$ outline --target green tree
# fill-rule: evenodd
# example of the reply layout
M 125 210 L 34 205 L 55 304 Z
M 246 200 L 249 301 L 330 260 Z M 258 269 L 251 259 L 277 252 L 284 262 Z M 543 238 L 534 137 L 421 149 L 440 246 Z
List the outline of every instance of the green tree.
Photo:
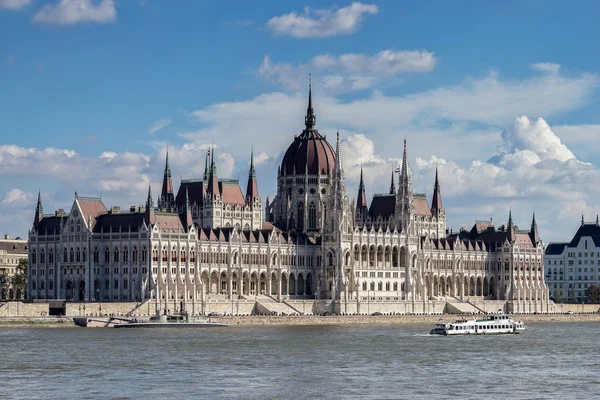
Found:
M 586 294 L 588 302 L 592 303 L 596 303 L 600 302 L 600 286 L 599 286 L 595 284 L 591 284 L 586 290 Z
M 12 278 L 12 282 L 13 289 L 15 293 L 20 292 L 21 294 L 21 298 L 26 298 L 27 283 L 28 269 L 28 259 L 20 259 L 18 264 L 16 268 L 16 271 Z

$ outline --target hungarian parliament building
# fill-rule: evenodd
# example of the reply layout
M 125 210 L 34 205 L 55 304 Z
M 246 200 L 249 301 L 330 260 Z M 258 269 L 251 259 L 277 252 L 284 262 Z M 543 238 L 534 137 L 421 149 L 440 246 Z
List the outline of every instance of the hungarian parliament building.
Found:
M 207 153 L 203 177 L 181 180 L 178 190 L 174 190 L 167 152 L 162 188 L 155 204 L 150 187 L 144 207 L 107 208 L 99 198 L 75 196 L 70 210 L 44 214 L 40 195 L 28 239 L 29 261 L 28 297 L 34 299 L 62 299 L 85 302 L 154 302 L 157 310 L 206 313 L 221 304 L 234 301 L 247 312 L 316 313 L 401 313 L 464 312 L 499 311 L 528 313 L 547 311 L 550 303 L 543 270 L 544 245 L 539 237 L 534 214 L 529 231 L 516 228 L 509 213 L 507 223 L 496 227 L 491 220 L 476 222 L 471 229 L 452 233 L 447 227 L 437 169 L 430 204 L 426 194 L 413 193 L 406 140 L 398 180 L 393 177 L 388 193 L 375 194 L 368 205 L 362 174 L 355 200 L 347 195 L 338 134 L 334 147 L 317 131 L 310 88 L 304 128 L 286 150 L 277 172 L 277 194 L 263 203 L 252 157 L 245 192 L 237 180 L 219 178 L 212 148 Z

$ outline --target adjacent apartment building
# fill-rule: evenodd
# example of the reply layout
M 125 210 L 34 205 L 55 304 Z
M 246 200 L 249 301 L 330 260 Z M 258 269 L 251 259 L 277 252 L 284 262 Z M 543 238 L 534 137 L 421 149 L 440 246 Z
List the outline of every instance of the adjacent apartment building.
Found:
M 23 299 L 24 295 L 21 291 L 12 287 L 12 278 L 16 272 L 17 267 L 20 259 L 28 259 L 28 247 L 27 240 L 23 240 L 20 238 L 12 239 L 6 234 L 3 239 L 0 239 L 0 300 L 8 300 Z
M 581 225 L 570 242 L 549 243 L 545 251 L 545 278 L 549 288 L 551 296 L 557 301 L 582 302 L 586 300 L 586 289 L 593 284 L 600 285 L 600 227 L 598 215 L 593 223 L 585 222 L 582 215 Z

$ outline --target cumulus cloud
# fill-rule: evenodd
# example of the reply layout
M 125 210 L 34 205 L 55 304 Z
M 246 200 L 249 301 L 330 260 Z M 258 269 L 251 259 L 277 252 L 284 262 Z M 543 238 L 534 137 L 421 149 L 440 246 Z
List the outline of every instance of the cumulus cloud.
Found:
M 23 204 L 28 204 L 33 198 L 33 194 L 22 190 L 18 188 L 15 188 L 6 193 L 1 203 L 5 205 L 17 203 Z
M 18 10 L 23 8 L 27 6 L 31 3 L 31 0 L 0 0 L 0 9 Z
M 572 233 L 567 233 L 551 228 L 559 225 L 568 226 L 579 220 L 580 215 L 584 212 L 589 220 L 600 210 L 596 201 L 600 193 L 591 183 L 600 179 L 600 169 L 595 165 L 579 161 L 568 147 L 563 144 L 544 119 L 540 118 L 532 122 L 525 115 L 515 118 L 514 123 L 502 132 L 501 154 L 490 158 L 487 162 L 474 160 L 469 167 L 462 167 L 455 163 L 433 156 L 428 159 L 417 157 L 414 166 L 415 178 L 419 180 L 432 175 L 435 165 L 439 167 L 443 193 L 450 199 L 450 204 L 459 206 L 453 208 L 466 224 L 469 217 L 474 218 L 473 212 L 488 213 L 480 216 L 496 215 L 504 224 L 506 210 L 510 205 L 523 222 L 535 208 L 540 216 L 548 220 L 548 224 L 542 226 L 546 240 L 566 240 Z
M 310 71 L 319 79 L 317 86 L 323 87 L 329 92 L 342 92 L 365 89 L 403 73 L 420 72 L 429 72 L 435 67 L 437 60 L 433 52 L 416 50 L 410 51 L 399 51 L 388 49 L 373 55 L 358 53 L 350 53 L 337 56 L 328 54 L 319 55 L 315 57 L 306 64 L 294 65 L 287 63 L 272 63 L 270 56 L 265 56 L 258 72 L 261 77 L 272 80 L 289 89 L 298 90 L 306 86 L 306 77 Z
M 117 15 L 114 0 L 101 0 L 97 2 L 93 0 L 61 0 L 56 3 L 43 6 L 33 17 L 33 21 L 41 24 L 60 25 L 70 25 L 89 22 L 98 23 L 110 23 L 116 21 Z
M 159 131 L 171 124 L 172 120 L 170 119 L 161 119 L 156 121 L 148 128 L 148 132 L 151 136 L 155 134 Z
M 558 136 L 552 131 L 550 127 L 544 119 L 540 118 L 532 122 L 524 115 L 516 118 L 514 122 L 509 128 L 504 130 L 501 135 L 503 140 L 503 153 L 499 156 L 493 158 L 493 162 L 501 165 L 511 161 L 511 158 L 517 157 L 522 160 L 517 164 L 535 164 L 543 160 L 557 160 L 563 162 L 575 158 L 574 154 L 563 144 Z
M 266 25 L 275 35 L 286 35 L 298 38 L 318 38 L 350 34 L 356 31 L 362 22 L 366 14 L 377 14 L 379 8 L 375 5 L 355 2 L 349 6 L 337 9 L 320 9 L 316 10 L 306 7 L 303 13 L 299 14 L 295 12 L 271 18 Z

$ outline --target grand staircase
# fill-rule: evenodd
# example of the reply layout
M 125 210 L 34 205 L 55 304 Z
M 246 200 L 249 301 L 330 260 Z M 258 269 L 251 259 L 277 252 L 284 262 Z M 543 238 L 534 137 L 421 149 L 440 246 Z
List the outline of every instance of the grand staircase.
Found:
M 261 314 L 282 315 L 291 315 L 300 314 L 297 310 L 284 302 L 279 302 L 275 299 L 265 295 L 261 295 L 256 297 L 256 311 Z

